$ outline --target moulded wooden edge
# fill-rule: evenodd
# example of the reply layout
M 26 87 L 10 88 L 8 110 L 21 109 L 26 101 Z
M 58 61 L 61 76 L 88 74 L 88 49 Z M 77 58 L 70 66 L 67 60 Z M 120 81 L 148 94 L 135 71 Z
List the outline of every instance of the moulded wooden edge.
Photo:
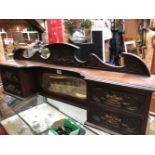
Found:
M 106 128 L 102 127 L 99 126 L 94 124 L 87 121 L 87 122 L 84 123 L 85 126 L 86 124 L 89 128 L 89 126 L 93 128 L 98 129 L 109 134 L 114 135 L 121 135 L 121 134 L 113 131 Z
M 37 92 L 36 94 L 23 98 L 25 97 L 20 97 L 11 93 L 4 91 L 3 92 L 4 94 L 14 97 L 22 101 L 30 100 L 36 96 L 37 94 L 38 96 Z

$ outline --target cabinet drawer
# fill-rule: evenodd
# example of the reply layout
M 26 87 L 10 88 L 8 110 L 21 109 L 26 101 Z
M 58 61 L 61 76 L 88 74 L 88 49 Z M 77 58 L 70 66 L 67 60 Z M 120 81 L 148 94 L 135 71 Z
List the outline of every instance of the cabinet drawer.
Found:
M 3 85 L 5 91 L 8 92 L 9 92 L 15 95 L 22 96 L 23 94 L 21 89 L 20 86 L 10 83 L 4 83 L 4 87 Z
M 118 90 L 110 88 L 106 88 L 97 86 L 93 86 L 89 88 L 89 98 L 91 102 L 98 103 L 98 104 L 106 106 L 110 108 L 111 107 L 117 108 L 123 110 L 136 113 L 142 113 L 144 109 L 145 97 L 145 95 L 138 94 L 130 92 L 127 92 L 122 90 Z
M 140 134 L 142 120 L 139 118 L 134 117 L 114 112 L 112 112 L 109 110 L 101 109 L 99 106 L 95 105 L 92 104 L 92 105 L 89 112 L 88 113 L 88 122 L 94 123 L 96 125 L 109 129 L 113 131 L 115 131 L 122 134 Z
M 20 83 L 20 80 L 18 72 L 10 69 L 6 70 L 3 70 L 2 74 L 2 78 L 3 82 L 8 81 L 13 82 Z

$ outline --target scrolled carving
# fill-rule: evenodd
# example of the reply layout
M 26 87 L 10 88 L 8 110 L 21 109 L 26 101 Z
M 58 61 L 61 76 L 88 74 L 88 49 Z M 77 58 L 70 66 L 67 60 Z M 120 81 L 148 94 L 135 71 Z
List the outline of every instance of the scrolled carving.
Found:
M 100 69 L 99 68 L 105 69 L 109 66 L 108 65 L 103 63 L 103 62 L 100 58 L 96 57 L 98 56 L 93 53 L 91 53 L 88 58 L 87 61 L 84 62 L 84 66 L 86 66 L 92 68 L 96 68 Z
M 28 60 L 35 61 L 44 62 L 52 64 L 59 64 L 77 67 L 93 68 L 101 70 L 104 70 L 116 72 L 121 72 L 135 74 L 146 76 L 150 76 L 150 73 L 147 67 L 143 61 L 137 56 L 133 54 L 129 53 L 122 53 L 122 57 L 124 57 L 124 66 L 115 66 L 104 63 L 99 57 L 92 52 L 89 56 L 87 60 L 85 61 L 80 60 L 77 56 L 77 51 L 79 48 L 80 47 L 71 44 L 63 43 L 56 43 L 54 44 L 50 44 L 45 46 L 45 48 L 49 50 L 48 58 L 47 56 L 46 59 L 40 57 L 41 53 L 38 51 L 36 51 L 34 55 L 29 58 L 27 58 L 23 57 L 23 52 L 24 54 L 25 49 L 18 49 L 14 50 L 14 59 L 23 60 Z
M 58 44 L 52 44 L 45 46 L 50 49 L 51 52 L 52 50 L 51 56 L 52 57 L 50 57 L 48 62 L 51 63 L 61 64 L 65 65 L 69 65 L 76 66 L 77 62 L 78 63 L 75 58 L 75 53 L 77 49 L 79 49 L 78 47 L 70 44 L 60 43 Z
M 141 58 L 138 57 L 138 56 L 131 53 L 123 53 L 122 55 L 124 58 L 124 67 L 122 69 L 129 73 L 134 73 L 132 74 L 138 73 L 136 74 L 150 76 L 150 71 L 148 69 L 146 65 Z
M 150 76 L 150 72 L 145 63 L 137 56 L 133 54 L 129 53 L 122 53 L 122 57 L 124 58 L 124 66 L 116 66 L 104 63 L 104 62 L 93 53 L 88 57 L 88 60 L 84 62 L 85 66 L 90 68 L 94 68 L 104 70 L 117 72 L 121 72 L 128 73 L 137 74 L 141 75 Z

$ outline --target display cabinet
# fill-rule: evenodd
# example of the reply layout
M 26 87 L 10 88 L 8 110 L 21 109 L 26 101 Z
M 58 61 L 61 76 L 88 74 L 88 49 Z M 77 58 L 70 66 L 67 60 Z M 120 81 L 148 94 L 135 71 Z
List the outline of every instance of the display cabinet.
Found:
M 144 62 L 138 57 L 129 53 L 123 53 L 122 56 L 124 60 L 124 66 L 113 66 L 105 63 L 94 54 L 90 54 L 87 60 L 83 61 L 78 58 L 76 53 L 79 47 L 71 44 L 59 43 L 47 45 L 43 51 L 46 49 L 46 53 L 42 54 L 43 52 L 37 51 L 31 58 L 24 57 L 24 49 L 17 49 L 14 54 L 14 60 L 4 61 L 0 62 L 0 69 L 5 92 L 6 92 L 19 97 L 23 99 L 23 100 L 37 93 L 47 97 L 61 101 L 65 101 L 67 104 L 71 104 L 83 108 L 87 110 L 87 120 L 86 124 L 90 125 L 112 134 L 146 134 L 148 116 L 151 98 L 152 94 L 155 90 L 155 76 L 150 74 L 150 73 Z

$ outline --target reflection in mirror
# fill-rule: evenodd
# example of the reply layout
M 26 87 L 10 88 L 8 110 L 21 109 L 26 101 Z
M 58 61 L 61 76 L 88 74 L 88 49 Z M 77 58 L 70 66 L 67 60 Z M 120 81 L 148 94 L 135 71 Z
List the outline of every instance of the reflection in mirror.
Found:
M 138 55 L 137 49 L 136 48 L 136 44 L 134 40 L 132 41 L 125 41 L 124 44 L 126 54 L 127 52 L 132 53 Z
M 63 25 L 64 23 L 65 33 L 65 37 L 68 37 L 63 40 L 66 40 L 68 42 L 70 41 L 74 43 L 87 43 L 91 42 L 91 30 L 93 23 L 93 21 L 89 19 L 65 19 Z
M 136 55 L 143 60 L 150 70 L 150 65 L 152 58 L 153 52 L 151 45 L 152 32 L 150 28 L 152 28 L 150 26 L 151 20 L 149 19 L 112 19 L 114 20 L 110 20 L 111 22 L 112 38 L 113 39 L 109 40 L 109 48 L 107 48 L 107 44 L 105 41 L 105 54 L 108 55 L 106 51 L 109 49 L 110 56 L 108 58 L 110 59 L 106 59 L 106 63 L 114 64 L 115 65 L 120 66 L 119 62 L 119 58 L 123 52 L 135 54 Z
M 49 58 L 51 53 L 50 52 L 48 48 L 43 47 L 41 50 L 41 57 L 44 59 L 48 59 Z
M 155 31 L 155 20 L 149 19 L 88 19 L 64 19 L 63 22 L 57 20 L 57 22 L 63 23 L 64 32 L 60 28 L 60 34 L 62 35 L 57 35 L 52 38 L 48 38 L 54 42 L 62 42 L 63 37 L 63 42 L 67 43 L 71 43 L 76 45 L 80 47 L 80 49 L 78 52 L 78 58 L 84 61 L 88 58 L 91 53 L 95 54 L 103 61 L 111 65 L 120 66 L 119 61 L 120 56 L 124 52 L 133 53 L 139 56 L 150 68 L 150 64 L 152 59 L 153 51 L 150 47 L 150 40 L 151 36 L 150 29 Z M 56 24 L 57 27 L 56 20 L 49 19 L 48 23 Z M 133 41 L 135 43 L 130 46 L 124 43 L 129 41 Z M 54 33 L 58 34 L 56 29 Z M 50 30 L 53 31 L 53 29 Z
M 25 58 L 29 58 L 33 56 L 36 51 L 35 52 L 33 48 L 26 48 L 23 53 L 23 57 Z
M 124 44 L 125 52 L 130 53 L 132 53 L 138 56 L 145 61 L 146 56 L 147 52 L 148 42 L 148 36 L 147 38 L 149 28 L 149 24 L 150 20 L 146 19 L 125 19 L 125 25 L 124 23 L 125 29 L 125 31 L 123 36 L 124 40 Z
M 69 76 L 57 75 L 48 73 L 44 73 L 42 77 L 42 88 L 46 91 L 53 93 L 55 93 L 69 96 L 81 99 L 86 99 L 86 82 L 82 79 L 74 77 Z

